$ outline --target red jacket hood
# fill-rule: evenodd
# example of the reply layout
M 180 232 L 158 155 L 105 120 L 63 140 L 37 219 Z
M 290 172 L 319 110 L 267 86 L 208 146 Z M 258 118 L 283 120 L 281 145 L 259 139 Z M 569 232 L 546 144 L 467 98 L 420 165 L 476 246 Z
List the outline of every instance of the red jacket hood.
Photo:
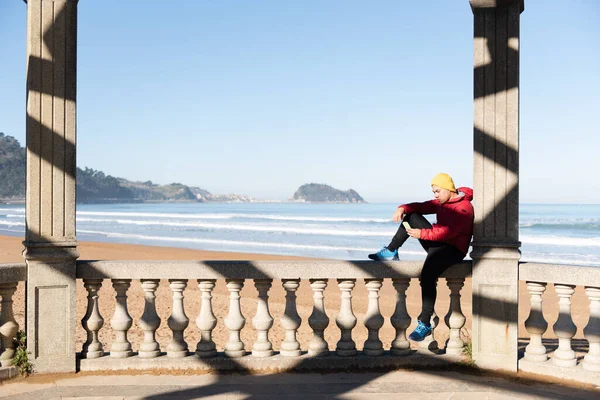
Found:
M 473 191 L 471 188 L 467 187 L 459 187 L 457 190 L 458 193 L 462 193 L 465 195 L 464 196 L 459 196 L 453 199 L 449 200 L 449 203 L 457 202 L 463 200 L 463 197 L 468 201 L 472 201 L 473 197 Z

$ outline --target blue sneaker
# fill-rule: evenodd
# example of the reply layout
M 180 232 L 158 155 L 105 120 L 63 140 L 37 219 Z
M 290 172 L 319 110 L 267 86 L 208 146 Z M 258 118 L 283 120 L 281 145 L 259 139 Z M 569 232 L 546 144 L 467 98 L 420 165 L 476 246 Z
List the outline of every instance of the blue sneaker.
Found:
M 392 252 L 388 248 L 384 246 L 382 249 L 375 253 L 369 254 L 368 257 L 373 260 L 380 261 L 400 260 L 399 259 L 397 250 Z
M 430 326 L 426 326 L 424 323 L 419 320 L 416 329 L 409 335 L 409 339 L 418 342 L 420 342 L 424 340 L 424 338 L 430 335 L 432 330 Z

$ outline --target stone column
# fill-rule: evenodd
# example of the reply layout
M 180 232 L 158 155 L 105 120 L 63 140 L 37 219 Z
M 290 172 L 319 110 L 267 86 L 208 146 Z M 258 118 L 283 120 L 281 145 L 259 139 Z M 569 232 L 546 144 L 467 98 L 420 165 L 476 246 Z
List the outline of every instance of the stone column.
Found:
M 75 232 L 75 194 L 76 170 L 75 153 L 77 0 L 29 0 L 27 22 L 27 117 L 26 132 L 27 166 L 25 258 L 28 265 L 27 298 L 27 341 L 36 372 L 74 372 L 76 367 L 75 338 L 76 317 L 75 310 L 75 261 L 78 256 Z
M 473 358 L 479 367 L 517 371 L 517 333 L 518 263 L 520 258 L 518 229 L 519 121 L 519 35 L 520 15 L 524 6 L 523 0 L 470 0 L 474 16 L 474 195 L 475 221 L 472 257 L 473 261 Z

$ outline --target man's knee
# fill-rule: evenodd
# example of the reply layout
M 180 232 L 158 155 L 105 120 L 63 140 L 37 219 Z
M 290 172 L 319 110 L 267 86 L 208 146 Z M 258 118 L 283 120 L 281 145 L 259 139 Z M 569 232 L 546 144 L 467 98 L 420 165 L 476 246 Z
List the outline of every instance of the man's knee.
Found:
M 421 214 L 414 212 L 413 212 L 405 215 L 404 221 L 408 222 L 410 224 L 416 220 L 416 219 L 420 219 L 424 218 Z

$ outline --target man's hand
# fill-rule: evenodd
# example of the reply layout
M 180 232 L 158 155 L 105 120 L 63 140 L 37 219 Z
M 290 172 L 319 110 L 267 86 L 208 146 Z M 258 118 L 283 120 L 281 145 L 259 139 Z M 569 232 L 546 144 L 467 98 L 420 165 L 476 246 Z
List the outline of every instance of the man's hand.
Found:
M 404 214 L 404 209 L 403 207 L 399 207 L 395 212 L 392 217 L 393 221 L 397 223 L 403 220 Z
M 412 228 L 410 229 L 406 229 L 407 232 L 409 236 L 414 238 L 419 239 L 421 238 L 421 229 L 418 229 Z

